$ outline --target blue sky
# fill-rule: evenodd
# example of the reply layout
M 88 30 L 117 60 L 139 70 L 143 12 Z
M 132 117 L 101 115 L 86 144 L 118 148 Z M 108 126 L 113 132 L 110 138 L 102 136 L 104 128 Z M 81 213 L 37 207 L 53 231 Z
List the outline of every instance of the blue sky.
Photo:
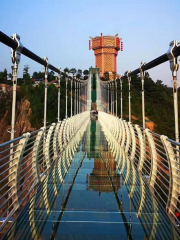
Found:
M 105 35 L 114 35 L 117 33 L 123 38 L 124 46 L 124 51 L 119 53 L 117 60 L 117 72 L 122 75 L 127 70 L 133 70 L 139 67 L 141 60 L 147 62 L 167 52 L 170 41 L 176 39 L 180 41 L 179 15 L 180 9 L 180 1 L 176 0 L 172 1 L 168 0 L 135 0 L 75 0 L 1 0 L 0 15 L 0 30 L 10 36 L 14 33 L 18 33 L 24 46 L 38 55 L 42 57 L 47 56 L 51 64 L 57 67 L 65 68 L 65 67 L 81 69 L 83 70 L 95 65 L 95 59 L 93 51 L 89 51 L 88 46 L 89 35 L 93 37 L 100 35 L 101 31 Z M 155 82 L 158 79 L 163 80 L 164 84 L 171 86 L 171 73 L 169 67 L 169 63 L 165 63 L 149 71 L 150 75 Z M 0 43 L 0 72 L 6 67 L 10 73 L 11 60 L 9 48 Z M 42 71 L 43 67 L 24 56 L 22 56 L 19 68 L 19 76 L 22 76 L 22 71 L 25 64 L 29 65 L 31 74 L 35 71 Z

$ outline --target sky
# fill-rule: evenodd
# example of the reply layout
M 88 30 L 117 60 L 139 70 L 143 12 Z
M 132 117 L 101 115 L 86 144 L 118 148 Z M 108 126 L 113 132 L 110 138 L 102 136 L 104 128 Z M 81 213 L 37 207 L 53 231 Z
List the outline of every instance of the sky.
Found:
M 28 0 L 1 0 L 0 11 L 0 30 L 10 37 L 14 33 L 20 35 L 22 44 L 27 48 L 42 58 L 47 56 L 50 63 L 56 67 L 60 67 L 63 69 L 66 67 L 85 70 L 91 66 L 95 66 L 95 57 L 93 51 L 89 49 L 89 36 L 95 37 L 103 33 L 103 35 L 114 35 L 118 33 L 119 37 L 123 39 L 124 51 L 119 53 L 117 57 L 117 73 L 123 74 L 128 70 L 133 71 L 139 67 L 141 61 L 148 62 L 167 52 L 170 42 L 176 39 L 180 41 L 179 15 L 180 9 L 180 0 L 118 0 Z M 148 71 L 153 80 L 161 79 L 165 85 L 172 86 L 172 76 L 168 62 L 167 62 Z M 12 66 L 10 48 L 4 45 L 0 41 L 0 72 L 6 68 L 10 74 Z M 17 76 L 22 77 L 23 69 L 24 65 L 29 65 L 30 75 L 35 71 L 43 71 L 43 66 L 33 61 L 22 55 Z

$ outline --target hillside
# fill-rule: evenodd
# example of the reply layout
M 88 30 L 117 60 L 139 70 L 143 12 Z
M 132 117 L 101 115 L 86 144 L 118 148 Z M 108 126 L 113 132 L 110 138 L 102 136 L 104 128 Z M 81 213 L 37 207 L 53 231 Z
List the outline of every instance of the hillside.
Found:
M 174 117 L 173 96 L 173 92 L 172 88 L 165 86 L 160 79 L 155 83 L 146 72 L 145 81 L 145 106 L 146 124 L 148 128 L 158 133 L 166 135 L 174 140 Z M 31 82 L 22 83 L 23 81 L 21 80 L 17 89 L 17 103 L 16 126 L 16 137 L 27 131 L 32 131 L 43 126 L 44 102 L 44 84 L 40 83 L 38 86 L 34 87 Z M 0 104 L 1 105 L 0 112 L 0 142 L 9 140 L 10 134 L 6 131 L 10 129 L 11 121 L 11 114 L 12 92 L 12 87 L 8 85 L 6 94 L 1 93 Z M 132 116 L 132 123 L 137 124 L 142 125 L 141 90 L 141 79 L 137 76 L 133 76 L 131 80 L 131 92 Z M 56 88 L 54 84 L 50 84 L 48 87 L 47 116 L 48 125 L 57 121 L 57 98 L 58 88 Z M 123 115 L 126 120 L 128 120 L 128 85 L 127 81 L 123 81 Z M 63 77 L 61 80 L 61 119 L 65 118 L 65 80 Z M 120 86 L 118 86 L 118 113 L 120 118 Z M 68 92 L 68 106 L 70 106 L 70 92 Z M 70 108 L 68 108 L 69 113 L 70 115 Z M 178 105 L 180 106 L 180 100 Z M 68 86 L 69 90 L 70 86 Z M 180 114 L 180 107 L 179 111 Z
M 21 135 L 27 131 L 32 131 L 39 128 L 43 126 L 44 108 L 44 84 L 40 82 L 39 86 L 32 86 L 32 84 L 24 85 L 26 84 L 21 84 L 21 86 L 17 86 L 17 90 L 16 113 L 16 118 L 15 131 L 16 129 L 15 138 Z M 6 141 L 10 140 L 10 133 L 6 132 L 11 129 L 11 116 L 12 94 L 12 86 L 4 85 L 2 86 L 6 86 L 6 92 L 1 91 L 0 102 L 0 143 Z M 58 90 L 54 84 L 50 84 L 48 87 L 47 114 L 47 125 L 57 121 L 57 98 Z M 61 119 L 65 118 L 65 81 L 66 80 L 62 79 L 61 84 Z M 67 100 L 70 101 L 70 98 Z M 70 111 L 70 109 L 67 110 Z
M 173 89 L 163 84 L 161 80 L 158 80 L 155 82 L 151 79 L 148 73 L 146 73 L 144 87 L 145 85 L 145 113 L 146 119 L 150 119 L 147 123 L 149 122 L 153 124 L 154 122 L 154 131 L 158 133 L 166 135 L 174 140 L 174 117 L 173 94 Z M 131 80 L 131 93 L 132 115 L 136 117 L 132 119 L 133 124 L 138 124 L 142 126 L 142 104 L 141 83 L 141 79 L 137 76 L 133 76 Z M 127 81 L 123 81 L 123 110 L 125 118 L 128 120 L 128 85 Z M 120 90 L 118 87 L 118 112 L 120 115 Z M 179 114 L 180 112 L 180 98 L 179 100 Z

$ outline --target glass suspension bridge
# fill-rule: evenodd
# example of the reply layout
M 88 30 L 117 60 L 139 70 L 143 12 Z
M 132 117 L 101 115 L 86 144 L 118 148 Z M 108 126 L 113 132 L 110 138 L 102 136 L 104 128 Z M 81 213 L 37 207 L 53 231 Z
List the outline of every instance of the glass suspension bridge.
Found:
M 14 34 L 11 38 L 0 31 L 0 41 L 11 48 L 13 67 L 13 88 L 11 134 L 11 140 L 0 144 L 0 227 L 2 239 L 126 239 L 180 239 L 180 209 L 180 162 L 177 95 L 177 81 L 178 59 L 180 48 L 176 40 L 170 43 L 168 52 L 148 63 L 142 62 L 139 68 L 131 72 L 127 71 L 124 76 L 109 82 L 100 80 L 99 69 L 91 68 L 87 80 L 81 80 L 62 72 L 48 62 L 47 58 L 43 59 L 23 46 L 18 35 Z M 17 72 L 21 54 L 43 65 L 45 74 L 44 125 L 39 129 L 31 133 L 27 132 L 18 138 L 14 138 L 15 125 Z M 175 140 L 170 139 L 166 136 L 152 132 L 145 127 L 144 86 L 144 72 L 166 61 L 170 61 L 170 67 L 173 77 L 173 86 L 175 125 Z M 57 122 L 50 125 L 46 125 L 47 105 L 48 92 L 47 87 L 47 76 L 49 68 L 58 74 L 59 81 L 58 96 Z M 142 118 L 143 126 L 133 125 L 131 121 L 131 76 L 140 74 L 142 85 Z M 129 122 L 123 120 L 122 79 L 127 79 L 129 84 Z M 66 118 L 60 121 L 60 81 L 63 74 L 66 80 Z M 119 85 L 121 90 L 121 113 L 119 118 L 117 112 L 117 89 Z M 67 94 L 70 90 L 71 94 L 70 106 L 68 106 Z M 67 89 L 69 80 L 71 89 Z M 67 111 L 70 107 L 70 117 Z

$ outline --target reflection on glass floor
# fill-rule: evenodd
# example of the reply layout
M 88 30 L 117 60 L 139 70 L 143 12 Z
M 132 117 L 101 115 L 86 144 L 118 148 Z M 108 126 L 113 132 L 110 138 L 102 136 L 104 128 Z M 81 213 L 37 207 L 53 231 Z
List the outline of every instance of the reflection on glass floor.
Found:
M 71 240 L 76 239 L 80 240 L 89 239 L 97 240 L 116 239 L 163 239 L 179 239 L 173 226 L 169 220 L 166 214 L 152 196 L 145 182 L 134 168 L 124 153 L 119 151 L 111 152 L 110 145 L 103 132 L 99 122 L 94 120 L 90 122 L 84 134 L 79 134 L 76 138 L 71 141 L 58 160 L 43 183 L 41 183 L 37 192 L 26 207 L 19 216 L 17 220 L 4 239 L 67 239 Z

